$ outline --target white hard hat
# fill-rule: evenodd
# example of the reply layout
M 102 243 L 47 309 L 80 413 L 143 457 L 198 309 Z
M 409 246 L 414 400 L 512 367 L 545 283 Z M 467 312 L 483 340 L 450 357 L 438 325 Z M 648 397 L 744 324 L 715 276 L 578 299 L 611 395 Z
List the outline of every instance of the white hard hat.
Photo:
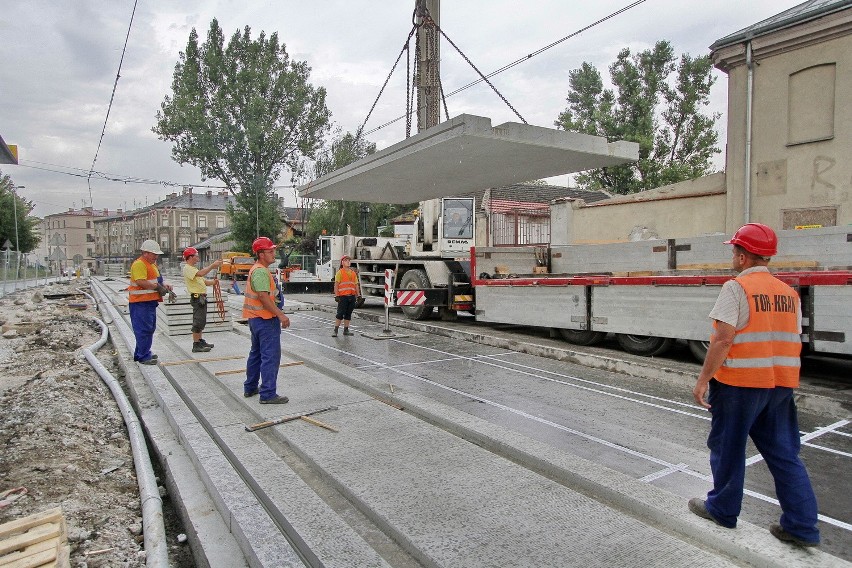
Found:
M 154 253 L 155 254 L 160 255 L 164 254 L 162 250 L 157 242 L 149 239 L 144 241 L 141 246 L 141 251 L 146 252 Z

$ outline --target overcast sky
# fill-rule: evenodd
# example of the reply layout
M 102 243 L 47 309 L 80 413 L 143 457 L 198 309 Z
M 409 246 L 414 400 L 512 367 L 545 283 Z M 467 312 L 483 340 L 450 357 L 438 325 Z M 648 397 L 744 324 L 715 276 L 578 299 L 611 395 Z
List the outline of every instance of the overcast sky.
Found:
M 202 181 L 196 168 L 171 161 L 171 146 L 151 132 L 157 110 L 170 89 L 174 67 L 193 26 L 203 41 L 212 18 L 217 18 L 227 37 L 248 24 L 255 39 L 260 31 L 277 32 L 292 58 L 310 64 L 312 85 L 326 87 L 333 123 L 352 133 L 362 123 L 410 29 L 414 0 L 138 0 L 120 77 L 95 170 L 111 174 L 182 184 L 221 185 L 215 180 Z M 1 172 L 11 175 L 22 196 L 35 202 L 35 214 L 40 216 L 90 204 L 90 190 L 85 177 L 95 157 L 134 5 L 134 0 L 32 0 L 25 2 L 4 1 L 0 17 L 0 34 L 4 46 L 0 66 L 0 134 L 8 144 L 18 144 L 20 165 L 4 165 Z M 569 71 L 588 61 L 604 72 L 622 46 L 641 51 L 663 38 L 672 42 L 676 52 L 703 56 L 714 41 L 796 5 L 796 0 L 649 0 L 491 79 L 530 124 L 550 127 L 565 106 Z M 488 73 L 564 37 L 632 3 L 628 0 L 444 0 L 441 5 L 440 26 L 481 71 Z M 92 179 L 91 203 L 95 208 L 130 209 L 159 201 L 176 188 L 164 185 L 129 184 Z M 450 116 L 466 113 L 489 117 L 494 125 L 517 120 L 512 111 L 483 83 L 447 100 Z M 405 71 L 403 59 L 365 129 L 369 130 L 405 113 Z M 449 45 L 442 43 L 442 82 L 447 93 L 475 79 L 475 73 Z M 404 138 L 404 120 L 368 136 L 381 149 Z M 727 79 L 718 71 L 710 111 L 726 112 Z M 724 147 L 724 116 L 719 122 L 720 147 Z M 292 189 L 277 190 L 292 202 Z M 78 177 L 45 170 L 85 174 Z

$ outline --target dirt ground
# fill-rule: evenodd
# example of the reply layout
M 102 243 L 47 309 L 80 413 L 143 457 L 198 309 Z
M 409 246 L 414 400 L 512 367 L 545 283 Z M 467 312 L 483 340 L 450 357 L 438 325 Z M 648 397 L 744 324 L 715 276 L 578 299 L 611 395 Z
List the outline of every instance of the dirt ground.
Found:
M 100 326 L 91 319 L 99 316 L 88 298 L 80 294 L 50 299 L 53 294 L 76 294 L 86 283 L 73 281 L 10 294 L 0 300 L 0 444 L 0 524 L 61 505 L 67 524 L 72 567 L 145 567 L 141 506 L 129 439 L 122 417 L 109 389 L 86 361 L 81 348 L 93 345 L 101 336 Z M 189 544 L 177 542 L 183 530 L 161 485 L 171 566 L 185 568 L 194 567 Z M 123 380 L 110 341 L 95 354 L 114 377 Z

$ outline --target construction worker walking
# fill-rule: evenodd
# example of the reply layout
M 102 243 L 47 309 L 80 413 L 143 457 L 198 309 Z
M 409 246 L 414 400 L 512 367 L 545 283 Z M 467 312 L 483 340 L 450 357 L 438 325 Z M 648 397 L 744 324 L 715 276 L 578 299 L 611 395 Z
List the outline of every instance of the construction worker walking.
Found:
M 218 278 L 208 279 L 202 278 L 221 265 L 222 261 L 218 259 L 205 268 L 197 269 L 200 259 L 198 251 L 193 247 L 189 247 L 183 251 L 183 257 L 186 263 L 183 268 L 183 274 L 187 291 L 190 295 L 190 303 L 193 309 L 193 315 L 192 324 L 193 352 L 208 352 L 215 346 L 203 340 L 202 333 L 206 326 L 207 308 L 207 286 L 212 286 Z
M 163 301 L 163 296 L 172 293 L 172 286 L 165 283 L 156 265 L 157 259 L 163 252 L 158 243 L 152 240 L 145 240 L 141 246 L 141 256 L 132 263 L 130 271 L 130 284 L 127 289 L 131 324 L 136 340 L 136 345 L 134 351 L 134 360 L 147 365 L 155 365 L 158 361 L 157 355 L 151 352 L 153 337 L 156 327 L 156 311 L 158 303 Z
M 343 255 L 341 259 L 341 266 L 335 275 L 334 294 L 337 307 L 335 326 L 331 337 L 338 337 L 339 327 L 342 321 L 344 326 L 343 335 L 348 336 L 354 335 L 349 329 L 351 319 L 357 300 L 360 295 L 360 285 L 357 273 L 350 267 L 351 259 L 348 255 Z
M 277 391 L 277 379 L 281 355 L 281 329 L 289 327 L 290 320 L 276 304 L 275 299 L 279 293 L 268 267 L 275 261 L 275 246 L 271 239 L 259 236 L 253 243 L 252 248 L 257 260 L 250 270 L 245 286 L 242 318 L 247 319 L 251 335 L 251 346 L 246 365 L 246 379 L 244 383 L 244 397 L 248 398 L 260 394 L 260 404 L 283 404 L 289 401 L 288 397 L 279 395 Z
M 806 468 L 799 457 L 800 442 L 797 412 L 792 390 L 799 386 L 802 311 L 799 296 L 792 288 L 771 274 L 767 266 L 771 257 L 777 253 L 777 236 L 769 226 L 751 222 L 740 228 L 728 243 L 733 245 L 732 266 L 739 276 L 724 284 L 716 303 L 710 314 L 714 327 L 708 351 L 693 392 L 695 402 L 710 410 L 712 418 L 708 442 L 713 488 L 704 499 L 696 496 L 687 504 L 693 513 L 727 528 L 734 528 L 741 509 L 744 491 L 746 443 L 749 436 L 765 460 L 775 482 L 776 492 L 782 511 L 780 522 L 769 525 L 770 534 L 783 541 L 805 547 L 818 546 L 820 539 L 817 523 L 818 507 Z

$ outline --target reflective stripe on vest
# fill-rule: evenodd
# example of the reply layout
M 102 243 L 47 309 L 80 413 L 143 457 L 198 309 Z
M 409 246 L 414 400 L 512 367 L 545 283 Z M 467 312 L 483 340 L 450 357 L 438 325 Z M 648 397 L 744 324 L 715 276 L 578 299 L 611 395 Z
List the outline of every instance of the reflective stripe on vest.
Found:
M 274 313 L 264 308 L 260 300 L 259 294 L 252 289 L 251 282 L 253 273 L 256 268 L 268 268 L 257 261 L 250 269 L 244 293 L 244 301 L 242 317 L 246 319 L 256 318 L 271 319 L 277 317 Z M 272 274 L 268 272 L 270 284 L 270 297 L 274 299 L 277 295 L 277 290 Z
M 799 295 L 790 287 L 767 272 L 762 271 L 735 278 L 743 288 L 749 307 L 749 321 L 745 328 L 736 332 L 731 348 L 723 365 L 716 373 L 715 378 L 725 384 L 750 388 L 797 387 L 799 383 L 801 337 L 798 331 L 798 311 L 800 307 Z
M 338 296 L 357 295 L 357 275 L 354 270 L 342 268 L 338 271 L 341 278 L 338 282 Z
M 162 301 L 162 298 L 156 290 L 149 290 L 136 285 L 131 284 L 128 288 L 128 301 L 132 303 L 136 302 L 151 301 Z M 135 262 L 142 262 L 145 266 L 147 271 L 146 280 L 151 281 L 156 281 L 160 275 L 156 266 L 148 262 L 143 258 L 139 257 Z M 131 266 L 131 275 L 132 273 L 132 264 Z

